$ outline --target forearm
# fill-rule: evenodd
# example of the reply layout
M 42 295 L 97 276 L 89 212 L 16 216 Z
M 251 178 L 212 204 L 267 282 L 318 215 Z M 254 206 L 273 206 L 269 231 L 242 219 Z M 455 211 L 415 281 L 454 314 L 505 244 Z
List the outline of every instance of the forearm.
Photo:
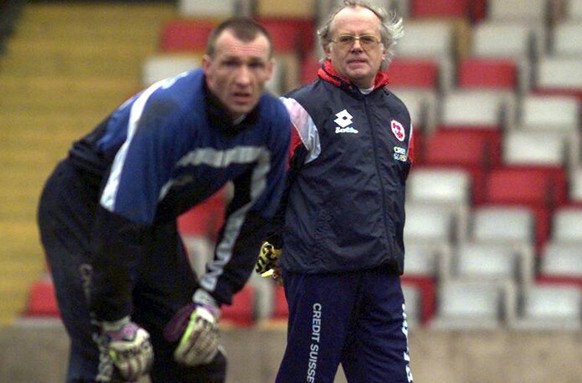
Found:
M 145 230 L 143 226 L 132 223 L 120 216 L 100 207 L 96 214 L 96 220 L 92 235 L 91 249 L 92 261 L 92 275 L 90 288 L 89 307 L 90 311 L 98 320 L 107 321 L 115 321 L 131 314 L 132 310 L 132 294 L 133 284 L 131 276 L 131 269 L 139 259 L 144 250 Z

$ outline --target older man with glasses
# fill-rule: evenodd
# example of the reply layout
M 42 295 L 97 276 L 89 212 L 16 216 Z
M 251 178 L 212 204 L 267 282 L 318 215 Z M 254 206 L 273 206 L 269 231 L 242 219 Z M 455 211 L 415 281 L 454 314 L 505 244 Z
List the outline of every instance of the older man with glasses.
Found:
M 362 1 L 344 1 L 318 31 L 325 56 L 316 81 L 294 91 L 282 98 L 293 122 L 291 156 L 286 189 L 278 216 L 278 224 L 273 227 L 261 250 L 256 269 L 261 274 L 272 275 L 284 285 L 289 306 L 288 343 L 277 377 L 276 383 L 294 382 L 332 383 L 341 363 L 349 383 L 412 383 L 407 340 L 408 329 L 400 280 L 404 264 L 404 246 L 403 242 L 405 182 L 412 162 L 412 126 L 408 108 L 387 88 L 388 78 L 384 71 L 391 58 L 393 46 L 403 33 L 402 19 Z

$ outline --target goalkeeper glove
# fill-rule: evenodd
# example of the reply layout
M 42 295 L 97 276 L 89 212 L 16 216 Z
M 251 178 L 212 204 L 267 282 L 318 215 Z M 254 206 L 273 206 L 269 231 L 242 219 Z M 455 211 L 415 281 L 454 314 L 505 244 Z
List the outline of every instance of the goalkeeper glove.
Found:
M 212 296 L 202 289 L 198 289 L 193 296 L 193 303 L 181 309 L 172 319 L 165 328 L 164 333 L 166 340 L 173 342 L 177 340 L 181 337 L 180 341 L 174 353 L 174 359 L 179 363 L 189 366 L 195 366 L 210 363 L 220 350 L 220 344 L 218 322 L 220 315 L 220 309 L 217 303 Z
M 271 277 L 277 281 L 282 282 L 280 273 L 280 269 L 278 265 L 278 260 L 283 250 L 274 247 L 271 243 L 267 242 L 263 242 L 259 254 L 256 264 L 255 271 L 264 277 Z
M 129 382 L 133 382 L 138 380 L 149 372 L 153 364 L 154 354 L 150 339 L 149 333 L 135 323 L 130 321 L 130 317 L 126 317 L 118 321 L 112 322 L 100 322 L 101 332 L 97 337 L 97 341 L 100 352 L 100 373 L 97 380 L 106 382 L 110 381 L 113 371 L 114 366 L 123 378 Z

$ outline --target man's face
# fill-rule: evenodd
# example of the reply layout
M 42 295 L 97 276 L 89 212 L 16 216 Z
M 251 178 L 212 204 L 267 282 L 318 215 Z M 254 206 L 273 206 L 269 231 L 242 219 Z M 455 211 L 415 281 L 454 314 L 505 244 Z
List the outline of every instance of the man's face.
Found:
M 213 57 L 204 56 L 203 64 L 209 89 L 213 92 L 230 113 L 232 118 L 235 119 L 251 111 L 257 104 L 267 81 L 272 77 L 274 61 L 270 57 L 270 46 L 266 37 L 259 34 L 253 41 L 245 42 L 237 39 L 231 31 L 225 30 L 220 35 L 216 41 L 215 53 Z
M 385 48 L 381 42 L 380 27 L 380 20 L 372 11 L 361 7 L 347 7 L 338 12 L 332 23 L 332 41 L 324 48 L 327 58 L 331 59 L 334 69 L 340 74 L 346 77 L 355 85 L 361 88 L 372 88 L 375 78 L 385 57 Z

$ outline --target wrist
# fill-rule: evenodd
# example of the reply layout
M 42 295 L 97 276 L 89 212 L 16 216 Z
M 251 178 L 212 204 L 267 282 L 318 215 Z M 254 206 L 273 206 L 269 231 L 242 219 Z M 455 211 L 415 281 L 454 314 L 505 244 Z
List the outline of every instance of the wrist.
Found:
M 130 318 L 131 317 L 127 316 L 115 321 L 103 321 L 101 322 L 101 326 L 104 331 L 117 331 L 124 327 L 126 325 L 130 323 Z

